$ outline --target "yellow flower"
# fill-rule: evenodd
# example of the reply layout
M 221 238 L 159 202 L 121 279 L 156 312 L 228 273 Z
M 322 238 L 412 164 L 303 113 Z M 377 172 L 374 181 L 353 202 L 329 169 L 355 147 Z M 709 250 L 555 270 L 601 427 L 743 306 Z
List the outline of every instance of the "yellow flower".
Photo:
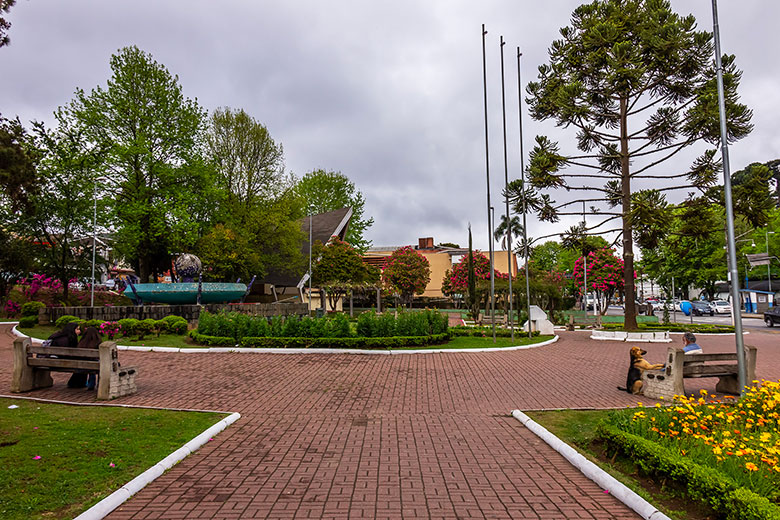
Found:
M 745 468 L 750 471 L 757 471 L 758 469 L 758 467 L 754 464 L 749 462 L 745 464 Z

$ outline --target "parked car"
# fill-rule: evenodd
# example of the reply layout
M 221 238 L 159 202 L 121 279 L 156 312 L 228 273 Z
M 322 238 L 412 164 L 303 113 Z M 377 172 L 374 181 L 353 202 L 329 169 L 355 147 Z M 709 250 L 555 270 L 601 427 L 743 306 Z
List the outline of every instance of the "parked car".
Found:
M 708 303 L 703 301 L 691 301 L 691 311 L 693 315 L 697 316 L 701 316 L 705 315 L 714 316 L 714 310 L 710 307 Z
M 776 306 L 770 308 L 764 312 L 764 320 L 767 327 L 772 327 L 776 324 L 780 324 L 780 307 Z
M 711 303 L 714 305 L 715 311 L 718 314 L 731 314 L 732 308 L 730 302 L 723 300 L 716 300 Z

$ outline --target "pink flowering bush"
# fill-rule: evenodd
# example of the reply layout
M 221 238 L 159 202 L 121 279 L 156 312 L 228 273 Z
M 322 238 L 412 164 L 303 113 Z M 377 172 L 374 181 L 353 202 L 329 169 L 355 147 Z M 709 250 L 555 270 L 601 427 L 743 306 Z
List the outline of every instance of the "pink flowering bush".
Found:
M 20 311 L 21 307 L 18 303 L 8 299 L 4 306 L 4 311 L 7 317 L 13 317 L 17 315 Z
M 100 324 L 99 329 L 100 333 L 107 335 L 109 340 L 113 340 L 115 336 L 119 333 L 120 329 L 118 322 L 106 321 Z
M 414 294 L 422 294 L 430 280 L 430 265 L 427 259 L 410 246 L 406 246 L 396 250 L 385 262 L 382 269 L 382 275 L 385 285 L 391 290 L 397 291 L 405 304 L 410 304 Z
M 595 292 L 601 309 L 601 314 L 605 313 L 609 302 L 614 295 L 624 290 L 624 281 L 623 277 L 624 261 L 616 255 L 614 250 L 609 248 L 602 248 L 588 254 L 586 269 L 583 273 L 583 257 L 577 258 L 574 268 L 574 279 L 581 293 L 585 273 L 587 277 L 587 288 L 589 292 Z
M 445 294 L 464 293 L 468 292 L 468 255 L 465 255 L 451 270 L 446 271 L 442 284 L 442 290 Z M 473 255 L 475 278 L 477 282 L 490 279 L 490 261 L 484 254 L 479 251 L 474 251 Z M 500 272 L 494 269 L 494 276 L 496 280 L 508 280 L 508 274 Z

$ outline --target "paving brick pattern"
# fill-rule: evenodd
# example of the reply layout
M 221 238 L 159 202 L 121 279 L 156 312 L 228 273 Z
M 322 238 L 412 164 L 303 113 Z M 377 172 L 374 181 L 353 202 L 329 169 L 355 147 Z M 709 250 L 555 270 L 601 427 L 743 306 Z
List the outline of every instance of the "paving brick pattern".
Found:
M 139 366 L 138 393 L 115 401 L 124 404 L 241 412 L 243 418 L 147 487 L 108 517 L 112 519 L 269 518 L 420 518 L 634 519 L 638 516 L 586 478 L 508 414 L 514 409 L 609 408 L 635 404 L 637 399 L 615 388 L 624 382 L 628 356 L 628 344 L 590 341 L 586 332 L 563 333 L 559 343 L 535 349 L 508 352 L 383 355 L 267 354 L 179 354 L 120 352 L 121 362 Z M 759 347 L 757 376 L 769 379 L 780 378 L 780 335 L 764 331 L 747 336 L 746 342 Z M 94 402 L 95 393 L 65 388 L 66 375 L 54 374 L 55 387 L 27 394 L 34 397 L 79 402 Z M 0 389 L 9 389 L 12 363 L 10 331 L 0 329 Z M 733 337 L 701 337 L 699 342 L 708 352 L 733 351 Z M 645 345 L 650 362 L 661 362 L 666 344 Z M 713 390 L 715 379 L 689 381 L 686 391 Z

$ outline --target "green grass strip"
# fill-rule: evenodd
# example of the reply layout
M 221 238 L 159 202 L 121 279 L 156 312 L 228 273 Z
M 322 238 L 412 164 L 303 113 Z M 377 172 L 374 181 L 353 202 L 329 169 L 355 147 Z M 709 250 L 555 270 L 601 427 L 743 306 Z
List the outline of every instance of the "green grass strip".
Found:
M 218 413 L 186 412 L 114 407 L 60 405 L 27 400 L 0 398 L 0 482 L 0 518 L 6 520 L 72 518 L 95 504 L 226 416 Z

